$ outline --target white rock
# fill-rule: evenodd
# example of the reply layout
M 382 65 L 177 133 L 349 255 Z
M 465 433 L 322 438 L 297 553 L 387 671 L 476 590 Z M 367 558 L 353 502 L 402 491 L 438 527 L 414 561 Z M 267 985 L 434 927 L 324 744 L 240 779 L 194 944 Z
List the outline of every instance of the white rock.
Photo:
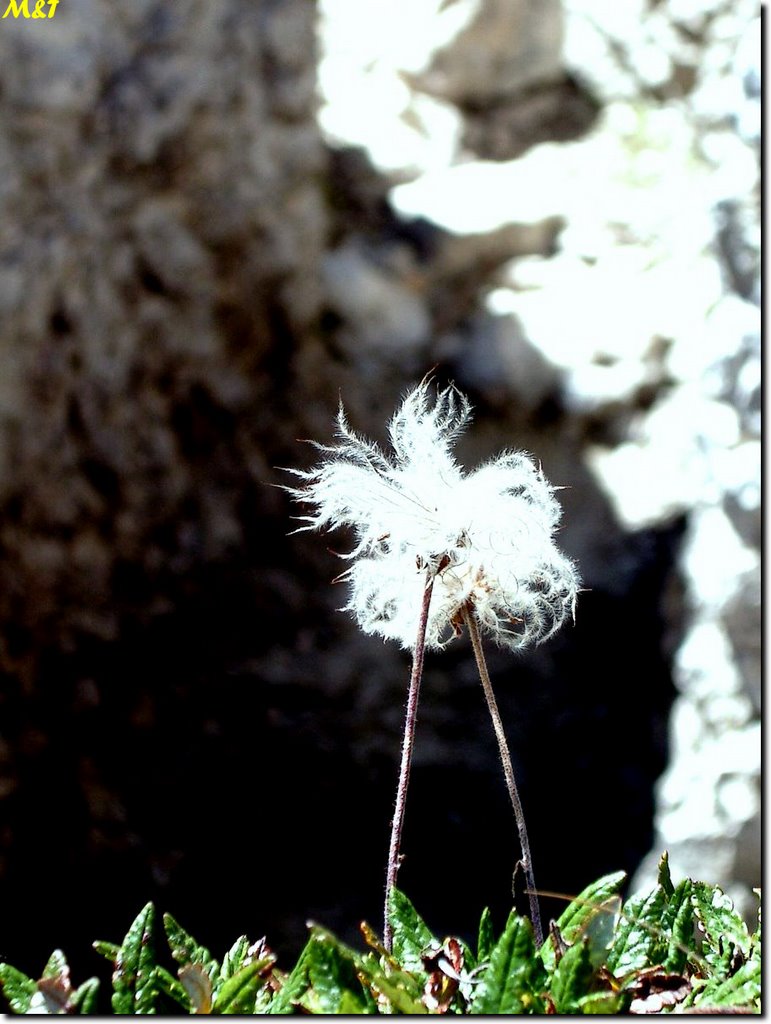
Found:
M 635 439 L 610 450 L 599 447 L 590 448 L 587 457 L 588 464 L 611 499 L 618 515 L 628 528 L 636 529 L 665 521 L 675 515 L 704 503 L 705 499 L 718 502 L 722 493 L 707 456 L 708 449 L 734 445 L 740 439 L 737 413 L 724 403 L 706 400 L 693 389 L 681 387 L 654 407 L 648 416 L 639 421 Z M 705 582 L 703 564 L 711 543 L 719 540 L 723 547 L 711 557 L 713 567 L 726 561 L 724 577 L 732 577 L 739 562 L 731 564 L 731 557 L 741 558 L 738 549 L 747 556 L 740 564 L 755 564 L 751 554 L 746 550 L 724 513 L 716 508 L 705 508 L 699 521 L 700 531 L 691 538 L 692 569 L 700 574 L 699 583 Z M 721 576 L 721 586 L 727 581 Z
M 477 234 L 493 231 L 508 223 L 528 223 L 554 216 L 564 207 L 564 199 L 555 192 L 561 177 L 555 158 L 555 146 L 535 147 L 529 160 L 500 162 L 472 161 L 427 173 L 417 180 L 394 187 L 390 194 L 392 204 L 399 213 L 407 217 L 425 217 L 443 229 L 456 234 Z M 532 187 L 540 174 L 540 188 Z
M 735 664 L 728 636 L 721 622 L 717 619 L 700 619 L 692 626 L 675 654 L 674 679 L 680 691 L 686 694 L 691 702 L 701 703 L 721 695 L 729 696 L 741 693 L 741 680 Z M 677 732 L 680 749 L 692 747 L 701 727 L 698 719 L 693 718 L 693 729 L 687 728 L 692 705 L 686 701 L 677 701 L 672 713 L 672 723 Z M 693 741 L 686 741 L 686 736 L 694 737 Z M 683 731 L 684 720 L 687 727 Z
M 462 117 L 455 103 L 484 102 L 561 76 L 562 11 L 559 0 L 423 0 L 319 0 L 320 60 L 319 64 L 320 124 L 328 139 L 335 144 L 363 147 L 376 168 L 400 181 L 447 165 L 461 157 Z
M 725 294 L 717 280 L 712 280 L 710 290 L 705 290 L 704 298 L 713 297 L 712 286 L 716 291 L 712 308 L 707 307 L 701 329 L 693 326 L 677 334 L 667 358 L 669 371 L 681 381 L 703 382 L 710 394 L 716 397 L 725 389 L 728 383 L 726 378 L 727 364 L 739 355 L 746 343 L 746 339 L 759 332 L 759 311 L 756 306 L 731 293 Z
M 742 776 L 724 778 L 719 782 L 717 793 L 718 804 L 728 820 L 747 822 L 760 813 L 760 794 L 757 780 Z
M 695 608 L 708 609 L 713 615 L 729 600 L 738 587 L 740 578 L 743 573 L 757 570 L 759 561 L 757 553 L 744 544 L 724 511 L 717 506 L 697 508 L 692 515 L 691 522 L 681 557 L 681 565 L 689 578 L 693 604 Z
M 629 442 L 610 451 L 599 447 L 589 449 L 586 457 L 588 466 L 611 501 L 616 515 L 626 529 L 635 530 L 658 524 L 681 513 L 699 490 L 700 481 L 689 477 L 684 471 L 683 461 L 671 452 L 661 453 L 647 446 Z
M 321 0 L 319 7 L 319 35 L 320 39 L 319 86 L 322 101 L 319 113 L 320 126 L 332 143 L 365 148 L 374 166 L 385 173 L 407 178 L 449 162 L 456 155 L 461 129 L 461 117 L 451 105 L 415 91 L 405 77 L 425 70 L 434 52 L 457 35 L 473 13 L 457 3 L 446 7 L 437 0 Z

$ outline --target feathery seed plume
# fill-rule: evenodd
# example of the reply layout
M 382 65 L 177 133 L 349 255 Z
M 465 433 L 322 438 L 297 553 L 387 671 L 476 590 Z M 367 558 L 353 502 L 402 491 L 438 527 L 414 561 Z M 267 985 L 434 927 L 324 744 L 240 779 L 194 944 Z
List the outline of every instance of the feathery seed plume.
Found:
M 425 381 L 409 392 L 388 426 L 393 455 L 351 430 L 341 403 L 337 421 L 337 445 L 314 445 L 324 454 L 319 466 L 309 471 L 291 471 L 303 480 L 302 486 L 286 489 L 311 509 L 299 530 L 353 528 L 356 547 L 344 557 L 352 563 L 342 577 L 349 582 L 350 598 L 347 607 L 364 631 L 398 641 L 409 650 L 415 646 L 415 630 L 427 577 L 435 580 L 425 639 L 428 648 L 442 648 L 458 633 L 464 607 L 472 609 L 480 628 L 501 646 L 519 648 L 548 639 L 574 611 L 579 579 L 573 563 L 558 550 L 552 539 L 562 512 L 551 486 L 526 452 L 507 451 L 467 474 L 452 456 L 453 444 L 471 420 L 471 407 L 466 397 L 451 385 L 432 396 L 429 384 Z

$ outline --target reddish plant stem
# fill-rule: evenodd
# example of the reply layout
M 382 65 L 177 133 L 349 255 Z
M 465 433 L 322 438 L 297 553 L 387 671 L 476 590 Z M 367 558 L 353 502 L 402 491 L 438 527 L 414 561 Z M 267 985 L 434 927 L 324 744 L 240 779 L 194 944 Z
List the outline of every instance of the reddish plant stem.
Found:
M 497 740 L 506 783 L 516 820 L 529 899 L 531 917 L 537 949 L 541 947 L 543 940 L 543 933 L 531 859 L 530 849 L 524 814 L 516 783 L 511 759 L 500 715 L 487 668 L 476 618 L 473 610 L 467 604 L 463 610 L 463 618 L 470 636 L 486 700 L 491 716 Z
M 389 920 L 389 896 L 395 884 L 401 858 L 400 851 L 413 749 L 420 685 L 422 677 L 425 651 L 425 640 L 429 608 L 435 578 L 433 573 L 428 576 L 425 584 L 412 663 L 407 703 L 401 760 L 394 815 L 392 822 L 386 882 L 384 917 L 384 945 L 388 952 L 392 951 L 393 932 Z

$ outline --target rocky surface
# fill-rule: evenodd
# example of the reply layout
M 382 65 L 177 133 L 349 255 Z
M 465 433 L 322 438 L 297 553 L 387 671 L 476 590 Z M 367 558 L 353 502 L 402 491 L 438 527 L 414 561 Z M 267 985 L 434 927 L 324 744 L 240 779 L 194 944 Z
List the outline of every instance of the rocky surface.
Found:
M 82 627 L 108 639 L 118 630 L 113 590 L 116 566 L 131 566 L 139 586 L 162 571 L 178 572 L 243 542 L 233 507 L 234 474 L 266 475 L 258 452 L 238 462 L 237 418 L 263 401 L 291 354 L 277 355 L 276 335 L 301 336 L 321 308 L 320 260 L 327 220 L 318 180 L 326 161 L 312 114 L 315 83 L 312 64 L 298 58 L 297 47 L 313 48 L 313 14 L 261 5 L 189 3 L 182 8 L 140 1 L 116 14 L 97 0 L 76 0 L 41 30 L 24 20 L 5 22 L 0 37 L 2 76 L 3 227 L 0 241 L 3 374 L 0 396 L 0 496 L 6 508 L 0 538 L 4 551 L 3 616 L 38 641 Z M 223 445 L 231 449 L 220 474 L 207 473 L 205 456 Z
M 355 427 L 378 438 L 403 388 L 430 369 L 468 390 L 478 415 L 460 453 L 469 466 L 508 445 L 530 449 L 564 491 L 563 547 L 579 561 L 585 585 L 575 627 L 522 658 L 491 651 L 491 668 L 521 778 L 539 885 L 569 893 L 607 869 L 637 869 L 648 850 L 669 846 L 674 868 L 728 884 L 741 899 L 758 880 L 758 446 L 759 442 L 757 4 L 631 3 L 600 31 L 592 4 L 419 0 L 403 4 L 333 0 L 305 0 L 135 1 L 117 11 L 105 0 L 69 0 L 49 23 L 0 21 L 0 308 L 0 577 L 2 946 L 31 972 L 56 944 L 75 960 L 93 937 L 114 938 L 149 897 L 218 949 L 244 930 L 295 950 L 311 917 L 351 936 L 361 916 L 377 924 L 408 662 L 403 654 L 357 634 L 333 585 L 345 539 L 294 536 L 280 466 L 308 465 L 315 455 L 295 438 L 329 439 L 340 394 Z M 438 930 L 473 928 L 483 904 L 507 911 L 515 835 L 468 646 L 462 640 L 428 664 L 401 881 Z
M 267 486 L 282 447 L 294 446 L 296 417 L 286 411 L 301 398 L 288 390 L 292 357 L 319 318 L 323 292 L 321 264 L 329 220 L 323 186 L 327 157 L 315 120 L 315 12 L 309 4 L 144 0 L 117 7 L 102 0 L 70 0 L 47 21 L 0 20 L 0 312 L 0 528 L 1 792 L 4 798 L 0 839 L 4 955 L 24 957 L 33 944 L 86 950 L 96 931 L 113 933 L 184 859 L 214 794 L 209 788 L 225 768 L 207 770 L 207 749 L 231 749 L 237 739 L 216 742 L 226 715 L 212 666 L 236 629 L 239 601 L 258 644 L 287 572 L 275 563 L 287 524 L 277 521 L 278 492 Z M 230 569 L 234 559 L 261 566 L 263 591 Z M 244 756 L 253 757 L 252 740 L 239 737 Z M 225 576 L 234 581 L 227 603 L 222 598 Z

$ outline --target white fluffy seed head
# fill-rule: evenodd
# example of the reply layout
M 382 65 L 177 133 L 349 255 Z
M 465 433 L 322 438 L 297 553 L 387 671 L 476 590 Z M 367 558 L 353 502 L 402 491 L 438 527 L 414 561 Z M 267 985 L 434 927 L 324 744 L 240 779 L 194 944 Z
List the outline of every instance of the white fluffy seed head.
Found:
M 323 454 L 320 464 L 308 472 L 292 470 L 303 484 L 286 490 L 310 508 L 299 530 L 353 528 L 357 544 L 347 557 L 351 564 L 343 575 L 350 587 L 349 609 L 364 631 L 399 641 L 404 648 L 414 648 L 423 592 L 429 574 L 435 578 L 426 633 L 427 647 L 442 648 L 456 633 L 455 625 L 465 605 L 472 609 L 482 630 L 502 646 L 520 648 L 549 638 L 574 611 L 579 579 L 573 563 L 559 552 L 552 539 L 561 514 L 553 489 L 527 454 L 508 450 L 467 475 L 453 458 L 452 444 L 468 423 L 472 412 L 467 399 L 452 385 L 433 396 L 426 381 L 409 393 L 388 426 L 393 455 L 352 431 L 340 406 L 336 445 L 315 445 Z

